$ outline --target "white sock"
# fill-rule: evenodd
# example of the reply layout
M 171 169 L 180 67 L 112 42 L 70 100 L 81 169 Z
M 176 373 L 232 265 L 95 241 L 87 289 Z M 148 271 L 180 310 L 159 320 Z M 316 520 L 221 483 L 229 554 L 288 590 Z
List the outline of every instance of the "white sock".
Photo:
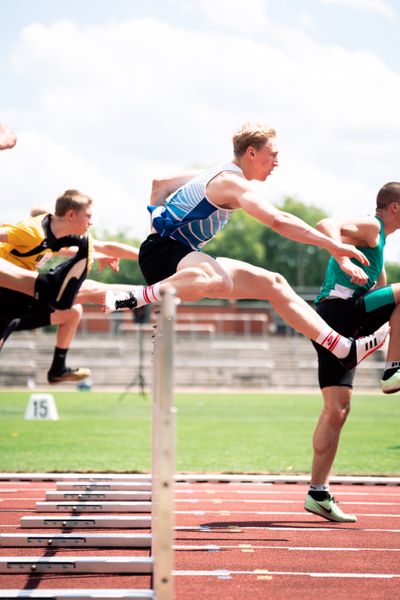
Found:
M 312 491 L 320 492 L 321 491 L 329 492 L 329 487 L 328 485 L 320 484 L 310 484 L 310 486 L 309 490 Z
M 335 355 L 338 358 L 345 358 L 349 354 L 351 346 L 351 341 L 347 338 L 338 333 L 327 325 L 320 334 L 315 341 Z
M 135 287 L 134 292 L 135 296 L 137 300 L 137 308 L 145 305 L 154 303 L 159 302 L 161 298 L 160 289 L 160 283 L 158 282 L 154 284 L 147 286 L 139 286 Z

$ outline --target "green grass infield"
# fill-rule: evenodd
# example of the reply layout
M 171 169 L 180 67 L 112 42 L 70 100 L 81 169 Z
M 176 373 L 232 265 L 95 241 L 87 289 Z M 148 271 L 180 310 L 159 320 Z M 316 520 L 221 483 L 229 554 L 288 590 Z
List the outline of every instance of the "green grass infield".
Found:
M 0 391 L 1 436 L 0 441 L 0 472 L 149 472 L 151 468 L 151 399 L 131 392 L 121 399 L 119 393 L 101 392 L 64 392 L 51 390 L 60 416 L 59 420 L 25 420 L 24 415 L 31 391 Z M 309 472 L 312 454 L 312 435 L 321 407 L 320 394 L 272 393 L 176 393 L 177 412 L 176 467 L 177 472 L 303 474 Z M 400 474 L 400 402 L 398 396 L 354 394 L 351 414 L 343 431 L 333 475 L 361 475 L 396 476 Z

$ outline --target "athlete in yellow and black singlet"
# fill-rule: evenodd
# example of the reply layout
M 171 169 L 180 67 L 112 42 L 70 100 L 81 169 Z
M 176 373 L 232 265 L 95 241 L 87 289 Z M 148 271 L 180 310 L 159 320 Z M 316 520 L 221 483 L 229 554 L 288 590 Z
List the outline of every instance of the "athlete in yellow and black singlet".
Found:
M 64 247 L 77 246 L 82 252 L 82 257 L 87 258 L 89 251 L 88 246 L 92 247 L 91 238 L 72 235 L 56 238 L 52 232 L 51 227 L 52 214 L 47 214 L 36 217 L 31 217 L 15 225 L 5 224 L 1 226 L 7 233 L 8 241 L 0 243 L 0 257 L 22 268 L 33 271 L 39 270 L 55 255 Z M 18 325 L 14 326 L 13 330 L 29 329 L 42 327 L 50 324 L 50 315 L 56 308 L 69 308 L 69 306 L 53 306 L 41 297 L 36 299 L 19 292 L 0 287 L 0 304 L 1 308 L 0 325 L 0 339 L 4 330 L 13 319 L 20 319 Z M 82 282 L 86 275 L 86 270 L 80 278 Z M 43 280 L 43 288 L 47 286 L 48 282 Z M 84 249 L 83 245 L 86 239 L 86 245 Z M 75 280 L 72 284 L 77 287 Z M 68 262 L 76 260 L 71 258 Z

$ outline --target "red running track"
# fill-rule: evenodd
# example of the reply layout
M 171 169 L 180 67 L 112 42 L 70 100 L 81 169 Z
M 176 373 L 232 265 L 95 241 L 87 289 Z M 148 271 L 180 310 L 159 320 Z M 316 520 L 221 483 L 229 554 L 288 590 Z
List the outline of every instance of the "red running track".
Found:
M 341 600 L 377 600 L 398 597 L 400 592 L 400 486 L 337 485 L 334 491 L 344 511 L 358 514 L 358 521 L 354 524 L 337 524 L 328 522 L 302 510 L 306 489 L 304 485 L 249 483 L 177 483 L 176 488 L 175 600 L 242 600 L 246 598 L 282 600 L 313 600 L 318 598 Z M 0 589 L 19 588 L 72 588 L 115 589 L 150 588 L 150 576 L 116 575 L 0 574 Z M 44 529 L 20 529 L 21 516 L 39 516 L 35 509 L 35 502 L 45 500 L 45 491 L 56 490 L 55 482 L 1 481 L 0 486 L 0 533 L 45 533 Z M 17 548 L 0 547 L 0 556 L 128 556 L 149 556 L 148 550 L 117 549 Z M 110 530 L 95 530 L 99 533 L 110 533 Z M 54 535 L 58 530 L 51 529 L 48 535 Z M 125 529 L 120 533 L 133 532 Z

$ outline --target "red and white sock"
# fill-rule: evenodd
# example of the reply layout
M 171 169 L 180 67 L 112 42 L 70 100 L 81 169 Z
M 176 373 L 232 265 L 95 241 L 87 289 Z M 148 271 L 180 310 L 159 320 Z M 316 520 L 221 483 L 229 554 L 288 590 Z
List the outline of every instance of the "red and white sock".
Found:
M 160 283 L 158 282 L 154 284 L 147 286 L 137 286 L 134 291 L 135 296 L 137 300 L 137 308 L 138 308 L 147 304 L 151 304 L 159 302 L 161 298 L 160 289 Z
M 347 338 L 338 333 L 334 330 L 327 326 L 320 334 L 315 341 L 335 355 L 338 358 L 345 358 L 349 354 L 351 346 L 351 341 Z

